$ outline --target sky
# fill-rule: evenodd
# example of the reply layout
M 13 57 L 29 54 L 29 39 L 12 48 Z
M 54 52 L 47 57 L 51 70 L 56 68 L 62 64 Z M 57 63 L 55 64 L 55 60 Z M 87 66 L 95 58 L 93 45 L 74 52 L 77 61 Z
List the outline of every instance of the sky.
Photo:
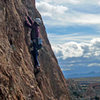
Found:
M 100 0 L 41 0 L 37 0 L 36 2 L 36 6 L 42 16 L 50 42 L 52 46 L 52 48 L 58 60 L 60 66 L 63 72 L 66 77 L 70 77 L 73 74 L 89 73 L 93 72 L 96 73 L 100 73 L 99 71 L 100 69 Z

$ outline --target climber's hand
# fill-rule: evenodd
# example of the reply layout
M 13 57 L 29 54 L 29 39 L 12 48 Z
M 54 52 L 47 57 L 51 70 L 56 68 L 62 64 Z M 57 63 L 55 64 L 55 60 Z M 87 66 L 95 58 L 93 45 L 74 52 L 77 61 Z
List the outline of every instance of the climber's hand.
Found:
M 29 16 L 28 12 L 25 8 L 25 12 L 26 16 Z
M 26 15 L 25 17 L 24 17 L 26 21 L 28 20 Z

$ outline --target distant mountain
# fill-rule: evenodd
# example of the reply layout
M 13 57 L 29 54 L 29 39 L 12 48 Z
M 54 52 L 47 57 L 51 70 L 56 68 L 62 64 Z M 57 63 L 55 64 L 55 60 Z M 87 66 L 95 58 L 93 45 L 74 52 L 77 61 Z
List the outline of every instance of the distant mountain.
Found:
M 82 73 L 76 74 L 78 73 L 74 74 L 68 74 L 66 75 L 65 73 L 65 77 L 68 78 L 76 78 L 89 77 L 99 77 L 100 76 L 100 72 L 90 71 L 92 72 L 86 73 Z
M 100 71 L 99 73 L 100 69 L 100 63 L 99 65 L 100 61 L 100 60 L 97 56 L 97 58 L 90 57 L 92 58 L 77 57 L 71 57 L 73 58 L 61 59 L 63 58 L 58 59 L 59 63 L 60 66 L 66 78 L 72 78 L 76 77 L 74 78 L 80 77 L 78 78 L 83 77 L 91 77 L 100 76 Z

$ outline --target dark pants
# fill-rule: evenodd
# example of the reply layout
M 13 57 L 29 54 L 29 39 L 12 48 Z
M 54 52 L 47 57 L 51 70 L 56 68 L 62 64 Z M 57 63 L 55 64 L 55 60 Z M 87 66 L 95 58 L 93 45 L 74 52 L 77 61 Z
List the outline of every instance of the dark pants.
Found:
M 38 60 L 38 56 L 39 54 L 37 48 L 36 43 L 33 42 L 33 51 L 32 49 L 31 53 L 34 59 L 34 63 L 35 69 L 38 65 L 39 68 L 40 65 Z

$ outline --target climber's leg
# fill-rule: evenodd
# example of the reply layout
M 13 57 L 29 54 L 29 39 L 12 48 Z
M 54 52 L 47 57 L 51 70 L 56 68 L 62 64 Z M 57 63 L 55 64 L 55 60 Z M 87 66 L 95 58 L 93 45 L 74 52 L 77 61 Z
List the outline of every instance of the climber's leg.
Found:
M 34 73 L 36 74 L 41 71 L 40 68 L 39 60 L 38 59 L 39 54 L 35 43 L 33 41 L 33 50 L 31 52 L 32 55 L 34 60 Z
M 34 61 L 35 65 L 34 63 L 35 68 L 40 66 L 38 59 L 38 54 L 39 56 L 38 51 L 36 47 L 36 45 L 33 41 L 33 49 L 34 47 L 33 54 Z
M 34 55 L 34 68 L 35 66 L 34 71 L 35 75 L 39 73 L 41 70 L 40 69 L 40 65 L 38 59 L 38 52 L 37 51 L 33 51 L 35 52 Z
M 40 67 L 40 65 L 38 59 L 38 54 L 39 56 L 38 51 L 33 51 L 34 53 L 33 58 L 34 56 L 34 61 L 35 65 L 34 63 L 35 68 Z

